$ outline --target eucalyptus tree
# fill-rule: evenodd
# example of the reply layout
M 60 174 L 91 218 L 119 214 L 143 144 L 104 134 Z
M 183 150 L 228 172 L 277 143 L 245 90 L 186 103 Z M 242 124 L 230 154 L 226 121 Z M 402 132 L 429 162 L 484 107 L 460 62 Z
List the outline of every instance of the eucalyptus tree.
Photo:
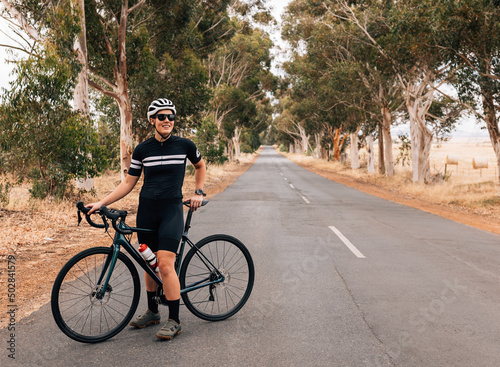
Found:
M 496 155 L 500 182 L 500 128 L 499 124 L 500 90 L 500 2 L 495 0 L 439 0 L 437 3 L 436 20 L 442 27 L 451 30 L 445 34 L 442 50 L 446 52 L 452 63 L 460 68 L 454 81 L 460 99 L 479 119 L 484 121 L 488 130 L 491 142 Z
M 187 60 L 186 65 L 197 68 L 196 61 L 189 52 L 182 53 L 190 43 L 189 36 L 198 29 L 192 24 L 197 2 L 173 0 L 168 2 L 153 0 L 121 0 L 86 1 L 85 17 L 87 32 L 88 61 L 90 74 L 89 85 L 105 95 L 112 98 L 117 104 L 120 116 L 120 150 L 122 178 L 127 173 L 133 148 L 133 110 L 137 111 L 137 106 L 132 105 L 131 86 L 136 86 L 136 103 L 144 116 L 146 111 L 145 104 L 165 91 L 165 83 L 172 82 L 175 63 L 180 59 Z M 184 74 L 189 76 L 189 68 Z
M 403 4 L 396 2 L 389 16 L 392 32 L 384 46 L 394 63 L 401 83 L 404 87 L 406 108 L 409 115 L 412 157 L 413 181 L 427 183 L 430 179 L 430 167 L 429 158 L 434 134 L 432 129 L 428 124 L 429 110 L 436 97 L 436 91 L 444 84 L 449 81 L 451 76 L 456 72 L 440 50 L 434 46 L 439 44 L 440 30 L 433 21 L 433 3 L 429 1 L 410 1 Z
M 258 105 L 264 103 L 269 103 L 268 93 L 272 92 L 276 87 L 276 77 L 270 72 L 271 60 L 270 50 L 272 46 L 272 42 L 268 34 L 259 28 L 252 28 L 234 19 L 234 25 L 238 31 L 231 39 L 208 56 L 205 63 L 209 74 L 208 84 L 213 93 L 211 104 L 212 110 L 209 114 L 216 123 L 221 135 L 226 138 L 231 152 L 234 145 L 236 156 L 240 153 L 240 137 L 243 129 L 264 130 L 269 122 L 267 118 L 263 120 L 257 111 Z

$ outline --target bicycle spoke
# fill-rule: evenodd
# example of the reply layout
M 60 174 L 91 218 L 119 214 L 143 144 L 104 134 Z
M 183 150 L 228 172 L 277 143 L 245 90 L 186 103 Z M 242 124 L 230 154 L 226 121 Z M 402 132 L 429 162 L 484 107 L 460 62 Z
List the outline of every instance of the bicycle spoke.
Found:
M 52 295 L 52 308 L 54 317 L 60 329 L 73 339 L 80 341 L 89 342 L 102 341 L 114 335 L 126 326 L 136 309 L 139 299 L 139 289 L 140 285 L 137 272 L 131 260 L 121 253 L 119 253 L 114 269 L 106 269 L 112 273 L 105 289 L 95 284 L 100 277 L 104 282 L 107 276 L 103 272 L 104 266 L 112 252 L 111 248 L 92 248 L 74 256 L 72 264 L 68 263 L 66 271 L 59 275 L 56 281 Z
M 244 305 L 250 294 L 253 284 L 253 264 L 247 250 L 239 241 L 229 236 L 221 235 L 214 235 L 201 240 L 188 254 L 182 265 L 181 272 L 181 284 L 183 289 L 195 285 L 200 286 L 204 284 L 199 282 L 204 278 L 209 277 L 206 287 L 182 293 L 184 304 L 197 316 L 207 320 L 219 320 L 224 319 L 234 314 Z

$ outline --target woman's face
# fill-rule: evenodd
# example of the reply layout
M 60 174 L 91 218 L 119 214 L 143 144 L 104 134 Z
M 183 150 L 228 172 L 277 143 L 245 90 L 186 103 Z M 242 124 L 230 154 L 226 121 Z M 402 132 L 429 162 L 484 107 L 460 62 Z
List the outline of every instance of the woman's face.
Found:
M 162 122 L 156 115 L 155 118 L 151 117 L 151 123 L 155 126 L 157 131 L 162 135 L 165 136 L 171 134 L 172 131 L 174 126 L 174 121 L 170 121 L 167 116 Z M 168 115 L 173 114 L 175 113 L 171 110 L 166 109 L 168 110 L 162 110 L 157 113 L 157 115 Z

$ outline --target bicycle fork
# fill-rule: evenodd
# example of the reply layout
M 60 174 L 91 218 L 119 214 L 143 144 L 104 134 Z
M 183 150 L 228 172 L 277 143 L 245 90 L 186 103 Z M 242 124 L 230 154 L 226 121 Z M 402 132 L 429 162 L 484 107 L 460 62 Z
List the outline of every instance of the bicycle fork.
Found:
M 96 285 L 95 289 L 92 294 L 94 298 L 98 300 L 102 300 L 106 292 L 111 292 L 112 288 L 109 284 L 110 277 L 115 267 L 118 255 L 120 251 L 119 244 L 113 243 L 112 248 L 112 254 L 108 255 L 107 257 L 99 278 Z M 105 275 L 107 277 L 104 279 Z

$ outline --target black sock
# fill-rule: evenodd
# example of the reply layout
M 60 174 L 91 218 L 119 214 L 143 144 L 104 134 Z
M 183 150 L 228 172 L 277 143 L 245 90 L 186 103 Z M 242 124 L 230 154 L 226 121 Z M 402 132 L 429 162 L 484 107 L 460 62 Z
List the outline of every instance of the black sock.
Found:
M 167 300 L 167 302 L 169 309 L 169 319 L 171 319 L 177 322 L 178 323 L 180 323 L 179 317 L 180 299 L 172 301 L 171 300 Z
M 148 309 L 155 314 L 158 313 L 158 304 L 155 300 L 154 297 L 156 297 L 156 291 L 152 292 L 147 291 L 147 297 Z

